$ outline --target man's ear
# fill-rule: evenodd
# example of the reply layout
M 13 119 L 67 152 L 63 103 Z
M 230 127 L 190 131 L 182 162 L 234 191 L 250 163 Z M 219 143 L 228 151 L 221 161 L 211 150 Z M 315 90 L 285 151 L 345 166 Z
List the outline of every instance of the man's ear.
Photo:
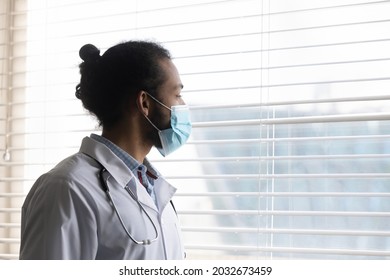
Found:
M 145 115 L 148 116 L 150 108 L 150 100 L 148 97 L 147 93 L 144 91 L 139 91 L 137 95 L 136 102 L 136 104 L 140 112 Z

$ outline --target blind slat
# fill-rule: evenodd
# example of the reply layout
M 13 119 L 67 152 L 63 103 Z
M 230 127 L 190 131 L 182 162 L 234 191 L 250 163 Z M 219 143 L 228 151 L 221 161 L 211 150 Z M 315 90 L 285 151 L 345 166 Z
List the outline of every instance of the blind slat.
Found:
M 311 216 L 315 217 L 322 216 L 337 216 L 360 217 L 390 217 L 390 212 L 363 212 L 341 211 L 279 211 L 271 210 L 267 211 L 259 210 L 209 210 L 211 211 L 193 210 L 189 211 L 181 210 L 177 212 L 180 215 L 232 215 L 239 216 L 243 215 L 254 216 Z
M 1 243 L 5 244 L 18 243 L 21 241 L 17 238 L 0 238 L 0 245 Z
M 372 231 L 350 230 L 325 230 L 291 229 L 282 229 L 276 228 L 272 229 L 268 228 L 240 228 L 236 227 L 232 228 L 216 227 L 217 228 L 205 227 L 202 228 L 198 227 L 197 228 L 191 227 L 183 227 L 183 232 L 205 232 L 218 233 L 222 232 L 226 233 L 248 233 L 263 234 L 267 233 L 272 234 L 288 234 L 311 235 L 331 235 L 354 236 L 373 236 L 390 237 L 389 231 Z
M 189 141 L 188 144 L 237 144 L 261 143 L 294 142 L 320 141 L 339 141 L 352 140 L 350 141 L 357 140 L 384 140 L 390 138 L 390 135 L 374 135 L 366 136 L 368 135 L 362 136 L 364 135 L 353 136 L 347 135 L 349 136 L 328 136 L 308 137 L 302 136 L 304 137 L 294 137 L 286 138 L 282 137 L 278 138 L 254 139 L 240 139 L 206 140 L 199 140 Z
M 0 228 L 18 228 L 20 227 L 20 223 L 0 223 Z
M 307 137 L 274 138 L 250 139 L 243 139 L 203 140 L 191 140 L 187 142 L 187 145 L 216 144 L 236 144 L 267 143 L 300 142 L 316 141 L 342 141 L 349 140 L 347 141 L 368 140 L 385 140 L 390 139 L 390 135 L 357 135 L 353 136 L 329 136 Z M 45 147 L 39 146 L 31 146 L 27 148 L 17 147 L 10 147 L 9 149 L 10 151 L 25 150 L 29 150 L 42 149 Z M 61 147 L 68 149 L 78 149 L 78 146 L 66 146 Z M 57 145 L 52 147 L 47 147 L 48 150 L 59 148 Z M 363 159 L 366 155 L 362 154 Z M 303 160 L 305 157 L 303 154 L 302 156 Z M 161 161 L 159 158 L 156 162 Z M 167 158 L 166 162 L 170 161 Z M 0 136 L 6 136 L 1 134 L 0 134 Z M 258 158 L 262 158 L 259 155 Z M 57 132 L 59 134 L 63 133 Z M 337 155 L 334 156 L 337 157 Z
M 390 120 L 390 113 L 372 113 L 370 114 L 356 114 L 334 115 L 320 116 L 298 117 L 281 118 L 267 119 L 249 120 L 227 121 L 220 121 L 210 122 L 194 123 L 193 126 L 195 128 L 208 127 L 238 126 L 252 126 L 282 124 L 291 124 L 314 123 L 319 123 L 342 122 L 352 122 L 371 121 Z
M 390 178 L 390 173 L 319 173 L 315 174 L 313 173 L 311 174 L 205 174 L 183 175 L 170 175 L 164 176 L 167 180 L 182 179 L 208 179 L 212 180 L 217 179 L 227 179 L 231 180 L 250 179 L 264 180 L 269 179 L 305 179 L 334 178 L 338 179 L 349 178 L 361 179 L 380 178 Z M 30 178 L 24 177 L 3 177 L 5 178 L 0 178 L 0 182 L 31 182 L 36 180 L 35 176 Z
M 176 194 L 177 196 L 190 197 L 204 196 L 205 197 L 221 197 L 225 196 L 238 197 L 243 197 L 247 196 L 254 197 L 311 197 L 390 197 L 390 193 L 386 192 L 381 193 L 365 192 L 355 193 L 357 192 L 264 192 L 258 191 L 260 192 L 220 192 L 198 193 L 180 193 L 180 192 Z
M 334 178 L 338 179 L 349 178 L 359 179 L 380 178 L 390 178 L 390 173 L 336 173 L 324 173 L 320 174 L 212 174 L 206 175 L 202 174 L 198 175 L 173 175 L 165 176 L 165 178 L 170 179 L 228 179 L 232 180 L 237 179 L 256 179 L 260 180 L 271 179 L 307 179 Z
M 299 156 L 275 156 L 237 157 L 219 157 L 201 158 L 203 157 L 195 158 L 172 159 L 166 160 L 162 159 L 158 160 L 154 160 L 155 163 L 191 163 L 214 162 L 222 163 L 225 162 L 233 162 L 272 161 L 278 161 L 299 160 L 303 161 L 318 160 L 324 160 L 333 161 L 348 160 L 381 159 L 385 160 L 390 159 L 390 154 L 366 154 L 362 155 L 325 155 Z M 22 162 L 18 162 L 8 162 L 3 165 L 8 167 L 17 166 L 51 165 L 55 165 L 57 162 L 38 161 Z M 78 147 L 74 146 L 67 147 L 63 147 L 61 148 L 77 151 Z M 51 147 L 45 149 L 49 151 L 54 150 L 52 151 L 58 150 L 59 147 Z M 27 150 L 37 150 L 44 149 L 44 147 L 36 147 L 35 149 L 31 148 Z M 17 150 L 15 149 L 9 149 L 12 150 Z M 0 153 L 5 151 L 0 151 Z M 0 196 L 4 194 L 0 194 Z
M 390 251 L 372 250 L 360 250 L 338 249 L 309 248 L 275 247 L 268 247 L 246 246 L 222 246 L 204 245 L 200 245 L 190 244 L 185 247 L 186 249 L 207 250 L 231 251 L 250 252 L 257 252 L 291 253 L 310 254 L 315 254 L 346 255 L 351 255 L 372 256 L 390 256 Z

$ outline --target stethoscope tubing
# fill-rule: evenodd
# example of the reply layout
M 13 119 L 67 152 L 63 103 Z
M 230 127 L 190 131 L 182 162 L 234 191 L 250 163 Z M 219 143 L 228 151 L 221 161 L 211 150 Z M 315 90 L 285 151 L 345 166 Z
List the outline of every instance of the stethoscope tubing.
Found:
M 121 216 L 111 195 L 107 182 L 111 175 L 108 175 L 105 179 L 104 176 L 105 171 L 109 174 L 107 170 L 104 167 L 100 169 L 99 175 L 101 186 L 103 190 L 106 194 L 121 224 L 127 235 L 132 241 L 138 245 L 149 245 L 159 239 L 159 234 L 156 226 L 152 219 L 148 213 L 132 191 L 127 185 L 125 189 L 129 194 L 137 203 L 142 210 L 146 215 L 150 221 L 153 226 L 155 233 L 155 238 L 151 239 L 147 239 L 140 241 L 134 238 L 127 229 Z

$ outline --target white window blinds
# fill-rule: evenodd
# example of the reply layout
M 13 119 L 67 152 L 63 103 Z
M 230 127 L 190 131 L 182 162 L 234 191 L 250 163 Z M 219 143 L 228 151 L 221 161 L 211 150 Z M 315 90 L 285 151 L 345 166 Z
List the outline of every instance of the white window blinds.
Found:
M 96 130 L 96 122 L 83 111 L 80 102 L 74 98 L 74 89 L 79 80 L 78 67 L 78 50 L 84 43 L 93 43 L 104 51 L 110 46 L 124 40 L 135 39 L 153 39 L 163 43 L 172 53 L 184 84 L 184 98 L 191 108 L 194 129 L 189 143 L 170 157 L 162 158 L 154 150 L 149 157 L 171 183 L 179 188 L 174 202 L 183 226 L 184 240 L 188 258 L 315 259 L 390 259 L 390 149 L 388 144 L 390 136 L 390 1 L 329 0 L 325 1 L 250 0 L 156 1 L 109 1 L 10 0 L 1 2 L 1 103 L 0 142 L 5 158 L 0 164 L 0 259 L 18 258 L 20 222 L 20 209 L 24 196 L 36 178 L 66 156 L 77 151 L 82 138 Z

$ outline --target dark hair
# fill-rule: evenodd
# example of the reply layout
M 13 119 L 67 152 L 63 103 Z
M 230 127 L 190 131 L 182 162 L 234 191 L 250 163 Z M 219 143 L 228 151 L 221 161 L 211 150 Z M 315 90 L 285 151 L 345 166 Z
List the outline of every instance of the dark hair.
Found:
M 170 52 L 155 42 L 141 41 L 128 41 L 114 46 L 110 48 L 100 57 L 100 50 L 93 45 L 89 44 L 85 45 L 80 49 L 79 54 L 83 61 L 79 66 L 81 75 L 80 82 L 76 87 L 76 97 L 82 100 L 84 108 L 96 116 L 99 120 L 99 124 L 108 127 L 114 125 L 123 115 L 124 109 L 130 96 L 142 90 L 144 90 L 153 95 L 155 95 L 159 87 L 165 80 L 164 74 L 158 62 L 162 59 L 171 59 Z

